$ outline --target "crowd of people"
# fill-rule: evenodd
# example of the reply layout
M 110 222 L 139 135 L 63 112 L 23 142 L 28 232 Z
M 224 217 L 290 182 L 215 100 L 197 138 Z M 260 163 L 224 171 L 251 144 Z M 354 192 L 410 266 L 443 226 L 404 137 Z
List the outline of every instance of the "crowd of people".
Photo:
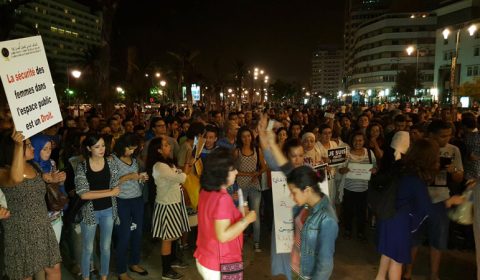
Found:
M 474 212 L 480 214 L 480 193 L 476 181 L 480 175 L 480 140 L 478 111 L 457 112 L 457 108 L 421 107 L 397 104 L 367 107 L 342 106 L 325 108 L 282 106 L 265 109 L 244 107 L 209 110 L 202 106 L 184 108 L 165 106 L 157 110 L 143 111 L 137 108 L 119 109 L 109 117 L 94 109 L 87 112 L 65 112 L 63 121 L 28 139 L 14 126 L 9 110 L 2 111 L 0 117 L 0 221 L 0 270 L 7 279 L 61 279 L 61 263 L 74 274 L 89 280 L 95 272 L 104 280 L 109 276 L 111 255 L 115 258 L 116 272 L 120 280 L 133 280 L 134 274 L 144 276 L 149 272 L 141 265 L 142 239 L 161 240 L 162 279 L 182 279 L 179 269 L 189 266 L 182 257 L 186 248 L 193 248 L 198 272 L 205 279 L 224 279 L 225 275 L 242 279 L 244 240 L 252 235 L 254 252 L 262 252 L 266 234 L 271 232 L 271 259 L 272 275 L 283 275 L 288 279 L 329 279 L 333 273 L 336 237 L 368 242 L 367 225 L 376 226 L 375 244 L 380 255 L 377 279 L 411 279 L 419 246 L 427 239 L 430 247 L 430 280 L 440 279 L 441 255 L 448 248 L 449 228 L 453 223 L 448 216 L 449 211 L 466 202 L 464 192 L 473 191 Z M 273 170 L 283 172 L 295 206 L 292 210 L 293 242 L 290 253 L 276 253 L 274 214 L 270 174 Z M 387 176 L 390 185 L 394 185 L 393 212 L 389 217 L 376 213 L 369 196 L 374 187 L 373 180 Z M 329 150 L 344 147 L 347 151 L 346 162 L 332 166 Z M 368 166 L 368 179 L 351 176 L 354 164 Z M 473 221 L 475 245 L 480 246 L 480 215 L 475 215 Z M 324 173 L 313 168 L 325 164 Z M 319 188 L 322 183 L 329 185 L 326 191 Z

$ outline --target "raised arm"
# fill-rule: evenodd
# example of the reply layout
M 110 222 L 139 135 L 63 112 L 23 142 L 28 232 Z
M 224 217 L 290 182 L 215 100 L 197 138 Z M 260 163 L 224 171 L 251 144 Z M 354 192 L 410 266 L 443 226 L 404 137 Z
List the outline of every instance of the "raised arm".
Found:
M 268 149 L 272 155 L 278 166 L 282 166 L 288 163 L 288 160 L 282 152 L 275 140 L 275 133 L 271 130 L 267 130 L 268 116 L 265 114 L 261 116 L 258 126 L 258 130 L 260 143 L 262 149 L 266 150 Z

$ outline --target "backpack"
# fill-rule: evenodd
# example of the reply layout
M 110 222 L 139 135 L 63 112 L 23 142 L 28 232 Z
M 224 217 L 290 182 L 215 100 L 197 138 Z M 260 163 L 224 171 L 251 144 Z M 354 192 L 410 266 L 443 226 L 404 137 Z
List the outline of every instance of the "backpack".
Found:
M 394 168 L 378 173 L 370 178 L 368 189 L 367 200 L 368 205 L 377 218 L 377 219 L 382 220 L 392 218 L 396 213 L 396 200 L 398 191 L 399 179 L 399 172 L 394 170 Z

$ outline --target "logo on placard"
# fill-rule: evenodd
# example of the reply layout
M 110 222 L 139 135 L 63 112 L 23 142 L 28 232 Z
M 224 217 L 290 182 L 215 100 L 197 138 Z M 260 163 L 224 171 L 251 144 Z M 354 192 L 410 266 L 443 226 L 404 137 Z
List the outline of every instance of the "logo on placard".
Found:
M 4 59 L 8 61 L 9 59 L 10 52 L 9 51 L 7 48 L 2 48 L 1 53 L 4 58 Z

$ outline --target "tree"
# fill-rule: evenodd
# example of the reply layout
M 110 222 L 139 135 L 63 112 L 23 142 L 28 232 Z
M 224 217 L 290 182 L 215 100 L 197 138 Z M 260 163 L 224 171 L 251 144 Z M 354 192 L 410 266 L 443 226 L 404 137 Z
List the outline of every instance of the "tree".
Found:
M 413 97 L 416 88 L 421 88 L 422 86 L 420 82 L 418 81 L 417 77 L 416 66 L 407 66 L 402 71 L 398 73 L 395 85 L 393 91 L 398 93 L 403 97 Z M 420 78 L 420 73 L 418 75 Z
M 114 101 L 114 93 L 110 85 L 110 75 L 111 53 L 111 45 L 113 22 L 119 2 L 119 0 L 97 0 L 98 3 L 102 12 L 102 20 L 101 43 L 99 53 L 100 68 L 98 73 L 99 85 L 98 91 L 100 95 L 100 98 L 105 115 L 108 116 L 113 113 L 114 107 L 113 99 Z
M 184 49 L 178 52 L 166 52 L 170 55 L 175 58 L 176 62 L 174 68 L 176 72 L 177 80 L 177 94 L 181 94 L 182 90 L 182 86 L 186 86 L 187 103 L 190 105 L 193 103 L 191 91 L 191 86 L 194 81 L 196 75 L 195 68 L 195 59 L 199 56 L 199 51 L 193 51 L 186 49 Z
M 272 85 L 271 83 L 269 90 L 272 102 L 273 101 L 293 101 L 298 98 L 297 97 L 301 95 L 301 87 L 297 84 L 292 83 L 281 80 L 276 80 Z
M 458 94 L 463 96 L 467 96 L 475 98 L 480 98 L 480 78 L 476 78 L 472 81 L 468 81 L 462 84 L 458 89 Z

